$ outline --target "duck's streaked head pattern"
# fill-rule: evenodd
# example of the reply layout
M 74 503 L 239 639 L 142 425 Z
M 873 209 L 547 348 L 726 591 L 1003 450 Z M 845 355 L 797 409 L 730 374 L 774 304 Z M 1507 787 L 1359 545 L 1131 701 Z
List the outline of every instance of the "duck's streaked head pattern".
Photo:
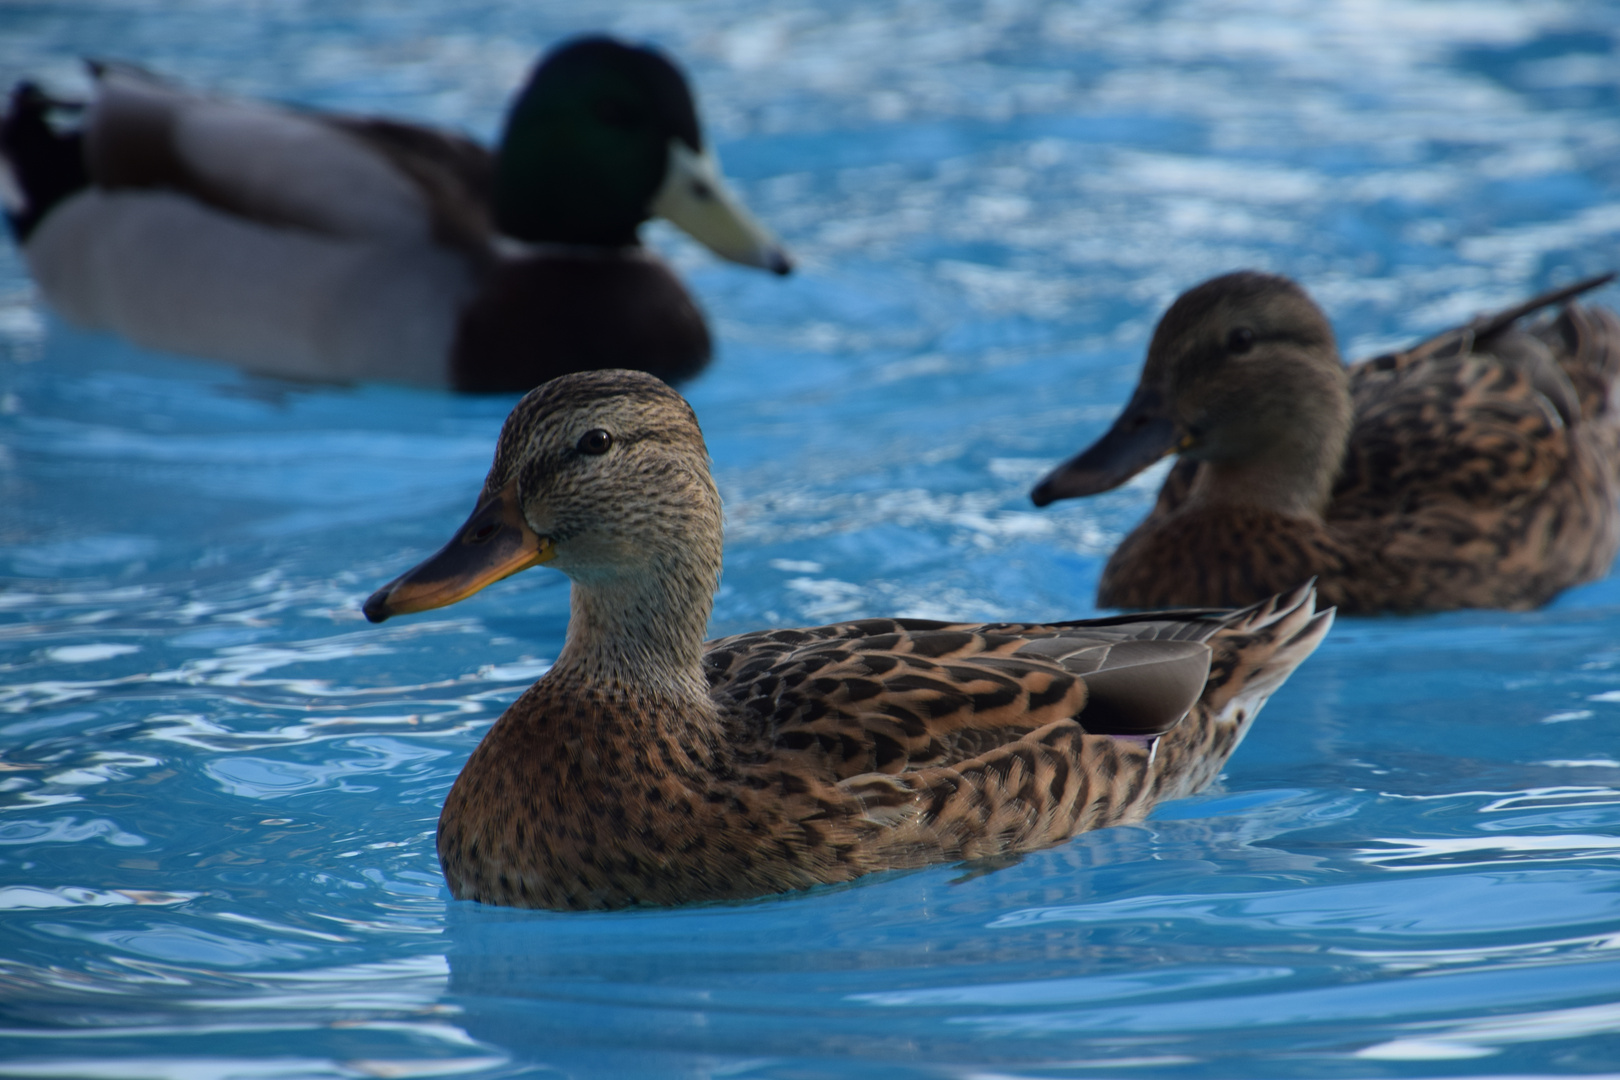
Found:
M 1037 504 L 1109 490 L 1171 452 L 1231 470 L 1250 470 L 1291 480 L 1289 492 L 1265 492 L 1262 497 L 1310 509 L 1324 503 L 1350 427 L 1351 407 L 1345 374 L 1327 318 L 1299 286 L 1283 276 L 1243 271 L 1214 278 L 1184 293 L 1167 311 L 1155 330 L 1137 390 L 1113 426 L 1098 442 L 1051 473 L 1032 493 Z
M 683 398 L 658 379 L 639 371 L 606 369 L 555 378 L 527 395 L 510 414 L 499 437 L 495 458 L 473 514 L 442 551 L 377 592 L 365 605 L 371 620 L 452 603 L 516 571 L 544 562 L 582 583 L 606 585 L 623 578 L 658 577 L 692 578 L 686 585 L 698 595 L 711 595 L 720 574 L 721 501 L 709 474 L 707 452 L 694 414 Z

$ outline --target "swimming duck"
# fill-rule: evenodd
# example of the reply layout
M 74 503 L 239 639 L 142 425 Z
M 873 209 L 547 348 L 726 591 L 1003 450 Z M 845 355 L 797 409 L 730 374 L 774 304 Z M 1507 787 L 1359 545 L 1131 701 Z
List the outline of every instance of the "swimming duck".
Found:
M 523 568 L 545 563 L 573 579 L 567 639 L 552 668 L 501 716 L 471 756 L 445 801 L 437 837 L 443 871 L 455 897 L 502 905 L 573 909 L 750 897 L 850 879 L 876 870 L 995 856 L 1054 844 L 1080 831 L 1139 819 L 1158 801 L 1190 793 L 1212 780 L 1269 696 L 1328 632 L 1332 612 L 1317 613 L 1309 585 L 1241 611 L 1192 610 L 1051 624 L 967 624 L 876 618 L 812 628 L 765 630 L 703 642 L 721 567 L 722 512 L 698 423 L 686 401 L 660 381 L 635 371 L 599 371 L 559 377 L 529 393 L 508 417 L 475 511 L 442 550 L 370 596 L 363 609 L 372 621 L 449 604 Z
M 708 363 L 711 342 L 701 311 L 670 269 L 638 243 L 637 226 L 654 215 L 672 221 L 723 258 L 786 275 L 792 264 L 780 244 L 729 194 L 712 148 L 705 147 L 690 90 L 676 66 L 659 52 L 602 36 L 565 42 L 540 61 L 513 105 L 495 154 L 462 136 L 392 120 L 328 114 L 194 93 L 131 66 L 94 64 L 96 91 L 80 129 L 59 133 L 52 115 L 73 108 L 24 83 L 15 90 L 0 142 L 13 176 L 10 221 L 35 279 L 49 304 L 72 323 L 115 332 L 145 346 L 227 361 L 264 373 L 315 380 L 378 379 L 472 391 L 524 391 L 562 372 L 625 364 L 628 355 L 667 380 L 691 377 Z
M 1091 447 L 1051 472 L 1032 492 L 1036 505 L 1112 489 L 1169 453 L 1180 455 L 1148 517 L 1121 543 L 1104 568 L 1097 603 L 1110 607 L 1247 603 L 1315 577 L 1322 601 L 1350 613 L 1489 607 L 1528 609 L 1544 604 L 1564 588 L 1605 575 L 1620 543 L 1620 412 L 1614 394 L 1620 371 L 1620 319 L 1607 310 L 1573 305 L 1527 328 L 1518 320 L 1611 280 L 1611 274 L 1567 286 L 1437 335 L 1407 350 L 1344 367 L 1325 316 L 1297 284 L 1281 276 L 1239 271 L 1206 282 L 1181 295 L 1157 325 L 1137 389 L 1109 431 Z

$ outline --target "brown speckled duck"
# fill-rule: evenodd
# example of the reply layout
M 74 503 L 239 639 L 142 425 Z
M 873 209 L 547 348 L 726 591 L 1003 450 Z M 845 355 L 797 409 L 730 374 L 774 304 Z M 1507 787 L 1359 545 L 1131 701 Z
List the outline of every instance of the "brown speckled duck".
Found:
M 1315 578 L 1321 600 L 1349 613 L 1489 607 L 1533 609 L 1568 587 L 1606 574 L 1620 543 L 1620 401 L 1620 319 L 1605 309 L 1573 305 L 1527 328 L 1519 320 L 1613 279 L 1609 274 L 1568 286 L 1438 335 L 1406 351 L 1343 367 L 1326 317 L 1299 286 L 1284 277 L 1241 271 L 1207 281 L 1181 296 L 1157 325 L 1136 393 L 1101 440 L 1048 475 L 1031 495 L 1037 505 L 1112 489 L 1171 452 L 1181 454 L 1149 515 L 1112 554 L 1100 582 L 1098 603 L 1112 607 L 1249 603 Z
M 574 909 L 751 897 L 849 879 L 878 870 L 994 856 L 1051 845 L 1083 830 L 1139 819 L 1158 801 L 1194 792 L 1214 777 L 1269 696 L 1316 646 L 1332 624 L 1308 586 L 1241 611 L 1192 610 L 1053 624 L 962 625 L 910 619 L 870 619 L 814 628 L 761 631 L 703 642 L 721 566 L 721 508 L 699 427 L 687 402 L 661 382 L 637 371 L 601 371 L 560 377 L 529 393 L 507 419 L 477 509 L 443 550 L 371 596 L 364 611 L 372 620 L 449 604 L 525 567 L 546 563 L 573 579 L 568 639 L 551 670 L 504 713 L 473 753 L 446 799 L 437 836 L 443 870 L 455 897 L 503 905 Z

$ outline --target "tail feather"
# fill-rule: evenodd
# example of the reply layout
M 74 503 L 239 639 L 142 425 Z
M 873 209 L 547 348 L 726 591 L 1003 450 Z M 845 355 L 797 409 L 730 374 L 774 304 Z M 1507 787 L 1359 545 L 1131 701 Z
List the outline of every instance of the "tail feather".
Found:
M 82 132 L 75 130 L 60 133 L 50 122 L 51 113 L 78 106 L 51 98 L 31 82 L 22 82 L 13 89 L 7 114 L 0 121 L 0 154 L 9 180 L 5 212 L 18 243 L 25 243 L 45 215 L 62 200 L 87 186 L 89 179 L 83 152 Z
M 1604 416 L 1613 419 L 1620 416 L 1620 317 L 1606 308 L 1570 305 L 1555 318 L 1530 331 L 1548 346 L 1576 390 L 1584 420 Z
M 1504 344 L 1504 334 L 1512 330 L 1521 318 L 1557 305 L 1568 305 L 1565 310 L 1583 310 L 1570 303 L 1577 297 L 1614 280 L 1618 274 L 1610 272 L 1591 277 L 1545 292 L 1513 306 L 1493 312 L 1483 313 L 1467 323 L 1444 330 L 1400 352 L 1381 355 L 1363 362 L 1368 369 L 1381 372 L 1405 369 L 1432 359 L 1441 359 L 1479 350 L 1493 351 Z
M 1154 767 L 1153 799 L 1175 798 L 1194 793 L 1212 781 L 1245 736 L 1268 699 L 1321 642 L 1333 623 L 1334 609 L 1316 611 L 1314 581 L 1288 594 L 1274 597 L 1233 613 L 1225 627 L 1208 641 L 1213 653 L 1206 690 L 1182 724 L 1160 740 Z
M 1525 316 L 1555 305 L 1567 303 L 1580 295 L 1613 281 L 1618 274 L 1612 271 L 1597 275 L 1545 292 L 1511 307 L 1479 318 L 1469 325 L 1476 343 L 1482 342 L 1494 334 L 1507 328 Z
M 1217 717 L 1242 714 L 1244 720 L 1251 719 L 1260 706 L 1318 646 L 1332 626 L 1335 610 L 1315 611 L 1315 583 L 1309 582 L 1288 594 L 1273 597 L 1235 613 L 1229 625 L 1209 641 L 1217 656 L 1201 703 Z

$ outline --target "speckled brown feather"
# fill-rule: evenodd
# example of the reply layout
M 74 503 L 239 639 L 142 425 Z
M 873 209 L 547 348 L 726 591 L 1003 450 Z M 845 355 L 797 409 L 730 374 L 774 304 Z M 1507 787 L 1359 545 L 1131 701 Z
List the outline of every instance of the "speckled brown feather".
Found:
M 510 707 L 476 750 L 447 799 L 440 826 L 439 853 L 454 895 L 490 903 L 558 908 L 594 908 L 753 896 L 850 879 L 872 871 L 1028 850 L 1054 844 L 1078 832 L 1139 819 L 1161 800 L 1195 792 L 1214 778 L 1269 695 L 1326 634 L 1332 613 L 1315 613 L 1310 589 L 1242 612 L 1186 612 L 1058 626 L 922 624 L 911 620 L 872 620 L 804 630 L 767 631 L 709 642 L 704 664 L 726 736 L 712 743 L 686 722 L 687 704 L 648 697 L 627 686 L 604 687 L 550 674 Z M 1086 732 L 1084 680 L 1045 660 L 1017 658 L 1020 646 L 1063 636 L 1080 649 L 1166 632 L 1209 644 L 1208 677 L 1193 708 L 1158 741 Z M 911 650 L 919 642 L 931 652 L 943 637 L 956 647 L 924 659 Z
M 1309 586 L 1242 611 L 1189 610 L 1056 624 L 960 624 L 878 618 L 807 629 L 758 631 L 699 644 L 718 568 L 719 511 L 697 427 L 684 400 L 639 372 L 596 372 L 557 379 L 529 395 L 508 420 L 484 496 L 519 487 L 527 522 L 556 543 L 556 565 L 575 579 L 568 641 L 554 668 L 506 711 L 474 752 L 444 803 L 438 847 L 446 878 L 457 898 L 527 907 L 604 908 L 755 896 L 849 879 L 878 870 L 1030 850 L 1089 829 L 1141 818 L 1157 801 L 1196 790 L 1215 776 L 1268 696 L 1317 645 L 1331 624 L 1331 612 L 1317 613 Z M 613 433 L 617 457 L 573 458 L 567 448 L 592 427 Z
M 1154 509 L 1110 558 L 1099 588 L 1099 603 L 1120 607 L 1246 603 L 1314 577 L 1323 602 L 1352 613 L 1482 607 L 1533 608 L 1568 587 L 1606 574 L 1620 543 L 1620 420 L 1613 393 L 1620 370 L 1620 319 L 1603 308 L 1571 306 L 1525 330 L 1509 320 L 1540 304 L 1533 302 L 1434 337 L 1409 350 L 1361 362 L 1347 371 L 1354 419 L 1329 500 L 1320 515 L 1283 513 L 1267 507 L 1191 498 L 1207 464 L 1185 456 L 1166 479 Z

